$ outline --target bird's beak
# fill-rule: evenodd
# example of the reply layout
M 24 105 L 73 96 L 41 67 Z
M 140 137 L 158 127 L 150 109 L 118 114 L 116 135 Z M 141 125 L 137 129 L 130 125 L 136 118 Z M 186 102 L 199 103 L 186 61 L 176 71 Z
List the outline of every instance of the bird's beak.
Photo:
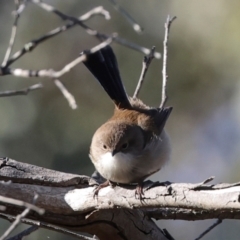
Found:
M 114 156 L 118 151 L 115 149 L 112 151 L 112 156 Z

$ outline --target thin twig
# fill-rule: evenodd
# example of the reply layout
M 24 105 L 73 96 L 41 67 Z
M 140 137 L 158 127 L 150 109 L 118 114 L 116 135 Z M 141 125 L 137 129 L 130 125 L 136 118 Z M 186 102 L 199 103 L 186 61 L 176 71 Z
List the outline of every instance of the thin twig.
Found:
M 63 20 L 65 20 L 63 21 L 69 20 L 79 25 L 86 30 L 87 33 L 91 35 L 95 36 L 100 39 L 102 39 L 102 38 L 97 31 L 89 27 L 77 18 L 70 16 L 60 11 L 49 4 L 42 2 L 39 0 L 31 0 L 31 2 L 35 3 L 35 4 L 43 9 L 48 12 L 54 13 L 55 14 Z
M 33 232 L 37 230 L 39 227 L 37 226 L 32 226 L 28 228 L 19 233 L 14 236 L 7 239 L 8 240 L 21 240 L 25 237 L 29 235 Z
M 132 18 L 130 14 L 117 3 L 116 0 L 109 0 L 117 11 L 121 13 L 132 26 L 135 31 L 139 33 L 141 33 L 143 30 L 143 28 Z
M 133 98 L 137 98 L 141 88 L 147 71 L 149 66 L 150 65 L 153 58 L 154 58 L 155 46 L 153 46 L 149 55 L 148 56 L 144 56 L 143 62 L 142 65 L 142 69 L 138 83 L 134 93 Z
M 10 38 L 9 45 L 5 54 L 5 56 L 1 66 L 4 67 L 5 67 L 10 56 L 14 45 L 16 35 L 18 24 L 18 22 L 20 15 L 24 9 L 25 7 L 25 0 L 23 3 L 19 4 L 19 1 L 15 0 L 16 10 L 14 13 L 15 15 L 14 24 L 13 22 L 12 30 Z
M 27 214 L 31 211 L 32 207 L 27 207 L 21 214 L 17 215 L 14 221 L 10 226 L 4 233 L 0 238 L 0 240 L 3 240 L 7 238 L 5 237 L 8 237 L 11 232 L 21 223 L 21 219 L 25 217 L 26 217 Z M 35 204 L 38 197 L 38 196 L 36 193 L 33 200 L 33 204 Z
M 43 85 L 40 83 L 33 85 L 27 88 L 19 90 L 8 91 L 0 92 L 0 97 L 6 97 L 13 96 L 22 95 L 26 95 L 31 91 L 37 90 L 38 89 L 43 88 Z
M 12 13 L 15 14 L 19 14 L 20 15 L 23 11 L 25 8 L 27 4 L 27 1 L 29 0 L 22 0 L 22 2 L 19 6 L 17 10 Z
M 163 232 L 165 237 L 169 240 L 175 240 L 167 230 L 168 229 L 162 229 Z
M 10 65 L 21 57 L 28 52 L 29 52 L 35 49 L 38 45 L 38 44 L 42 43 L 50 38 L 51 38 L 75 26 L 76 26 L 77 23 L 75 22 L 71 22 L 67 24 L 56 28 L 50 31 L 46 34 L 25 44 L 23 48 L 15 53 L 7 62 L 7 63 L 5 67 L 11 66 Z M 99 7 L 94 8 L 89 11 L 78 18 L 79 21 L 85 21 L 91 18 L 92 16 L 97 15 L 102 15 L 106 18 L 104 19 L 110 19 L 109 11 L 108 13 L 103 7 L 99 6 Z
M 118 42 L 117 43 L 132 49 L 142 53 L 145 55 L 146 55 L 150 54 L 151 50 L 151 49 L 146 48 L 134 43 L 127 40 L 119 37 L 115 37 L 113 40 L 114 42 Z M 156 53 L 155 51 L 154 56 L 156 59 L 160 59 L 161 57 L 161 53 L 157 52 Z M 109 35 L 101 35 L 105 38 L 109 37 Z
M 13 75 L 19 77 L 26 77 L 24 78 L 33 77 L 46 77 L 54 79 L 58 79 L 59 78 L 68 72 L 74 67 L 81 62 L 82 62 L 86 59 L 86 55 L 89 54 L 96 52 L 108 45 L 112 42 L 112 38 L 109 38 L 91 49 L 84 54 L 84 53 L 66 65 L 60 70 L 58 71 L 54 71 L 53 69 L 35 70 L 18 69 L 4 68 L 2 69 L 2 73 L 0 70 L 0 76 L 3 75 Z
M 85 14 L 78 18 L 75 18 L 59 12 L 58 10 L 58 16 L 62 17 L 62 19 L 66 20 L 70 20 L 71 22 L 67 24 L 52 30 L 46 34 L 25 44 L 23 48 L 15 53 L 7 62 L 7 63 L 5 67 L 11 66 L 10 65 L 21 57 L 28 52 L 32 51 L 34 49 L 41 43 L 47 40 L 48 39 L 53 37 L 79 24 L 85 28 L 83 29 L 89 30 L 88 33 L 92 34 L 90 35 L 94 35 L 99 39 L 105 39 L 105 40 L 111 37 L 110 35 L 99 33 L 95 30 L 93 30 L 82 23 L 87 20 L 93 16 L 94 15 L 103 15 L 106 19 L 110 19 L 110 16 L 108 12 L 100 6 L 91 10 Z M 143 47 L 132 42 L 128 41 L 125 39 L 115 36 L 113 40 L 117 42 L 117 43 L 135 50 L 144 54 L 147 55 L 149 54 L 151 50 Z M 40 5 L 40 1 L 34 1 L 39 4 L 39 6 L 44 6 L 44 9 L 48 11 L 53 12 L 55 13 L 50 5 L 44 4 L 45 5 Z M 156 60 L 161 58 L 161 54 L 159 52 L 155 52 L 154 58 L 155 56 Z M 1 72 L 0 75 L 2 75 Z
M 15 220 L 10 226 L 4 233 L 0 238 L 0 240 L 2 240 L 6 239 L 9 235 L 20 223 L 22 218 L 24 218 L 30 211 L 29 207 L 28 209 L 27 207 L 21 214 L 17 215 Z
M 219 218 L 216 222 L 203 232 L 200 236 L 195 239 L 195 240 L 199 240 L 200 239 L 204 236 L 214 228 L 218 225 L 222 223 L 222 220 L 220 219 Z
M 32 2 L 36 4 L 43 9 L 49 12 L 51 12 L 55 14 L 61 18 L 63 20 L 69 20 L 79 25 L 85 29 L 87 33 L 93 36 L 94 36 L 101 41 L 109 38 L 112 37 L 106 34 L 99 33 L 98 31 L 93 29 L 89 27 L 81 21 L 75 17 L 69 16 L 61 12 L 52 6 L 48 4 L 40 2 L 40 0 L 31 0 Z M 119 43 L 128 47 L 136 50 L 145 54 L 145 55 L 149 54 L 151 50 L 146 48 L 144 48 L 134 43 L 128 41 L 124 39 L 120 38 L 116 36 L 113 40 Z M 155 53 L 154 57 L 158 59 L 162 56 L 161 55 L 160 53 Z
M 168 45 L 169 33 L 172 22 L 176 19 L 176 16 L 171 18 L 170 18 L 169 14 L 168 16 L 165 25 L 165 35 L 163 45 L 163 60 L 162 77 L 162 98 L 160 106 L 160 108 L 163 108 L 165 106 L 167 99 L 167 95 L 166 91 L 168 75 L 167 74 L 167 63 L 168 49 Z
M 0 202 L 2 202 L 10 204 L 24 207 L 34 211 L 41 215 L 44 214 L 45 210 L 34 205 L 26 202 L 23 202 L 23 201 L 10 198 L 2 196 L 0 196 Z
M 39 228 L 43 228 L 51 230 L 65 234 L 75 237 L 81 240 L 97 240 L 98 238 L 96 236 L 90 237 L 85 236 L 81 234 L 78 232 L 71 231 L 67 229 L 51 224 L 45 222 L 37 221 L 25 218 L 24 218 L 20 221 L 23 223 L 35 226 L 38 226 Z M 7 219 L 9 221 L 13 221 L 17 218 L 16 217 L 8 214 L 2 213 L 0 213 L 1 218 Z
M 192 189 L 192 190 L 196 190 L 202 187 L 206 184 L 212 181 L 212 180 L 216 177 L 212 176 L 206 179 L 200 183 L 197 183 Z
M 67 89 L 61 81 L 57 79 L 54 80 L 55 85 L 59 88 L 62 93 L 67 100 L 69 104 L 69 105 L 72 109 L 76 109 L 77 107 L 77 105 L 74 97 Z
M 102 15 L 106 20 L 110 20 L 111 18 L 110 13 L 101 6 L 97 6 L 99 7 L 96 7 L 84 14 L 80 17 L 78 19 L 83 22 L 88 20 L 94 16 L 95 15 Z M 71 23 L 74 24 L 76 23 Z

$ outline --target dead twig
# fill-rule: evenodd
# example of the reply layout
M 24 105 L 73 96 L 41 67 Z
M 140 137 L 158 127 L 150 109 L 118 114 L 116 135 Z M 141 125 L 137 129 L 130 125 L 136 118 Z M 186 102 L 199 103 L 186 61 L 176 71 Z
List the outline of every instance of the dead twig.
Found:
M 172 17 L 171 19 L 169 15 L 168 14 L 167 19 L 165 25 L 165 35 L 163 45 L 163 59 L 162 76 L 162 98 L 160 106 L 160 108 L 163 108 L 165 106 L 167 99 L 167 95 L 166 91 L 168 75 L 167 74 L 167 63 L 168 49 L 168 45 L 169 33 L 172 22 L 176 19 L 176 16 Z
M 14 236 L 7 239 L 8 240 L 21 240 L 25 237 L 29 235 L 33 232 L 37 230 L 39 227 L 37 226 L 32 226 L 26 229 Z
M 9 44 L 9 45 L 5 54 L 4 59 L 1 66 L 4 67 L 5 67 L 11 54 L 14 44 L 16 36 L 17 29 L 18 25 L 18 21 L 20 17 L 20 15 L 25 8 L 25 6 L 26 2 L 24 1 L 20 4 L 18 0 L 15 0 L 16 10 L 14 13 L 15 17 L 14 22 L 12 28 Z
M 2 202 L 18 206 L 24 207 L 34 211 L 41 215 L 45 212 L 45 210 L 34 205 L 29 203 L 24 202 L 19 200 L 6 197 L 2 196 L 0 196 L 0 202 Z
M 76 18 L 63 13 L 52 6 L 48 4 L 44 3 L 43 3 L 39 0 L 30 0 L 34 3 L 43 9 L 49 12 L 51 12 L 55 14 L 61 18 L 63 20 L 69 20 L 79 25 L 85 29 L 88 34 L 94 36 L 101 41 L 109 38 L 112 37 L 106 34 L 100 33 L 96 30 L 93 29 L 89 27 L 81 21 L 80 20 Z M 140 46 L 136 44 L 121 38 L 115 36 L 113 40 L 118 43 L 143 53 L 146 55 L 148 55 L 149 54 L 151 50 Z M 155 53 L 154 57 L 158 59 L 162 56 L 161 55 L 160 53 Z
M 216 222 L 203 232 L 200 236 L 195 239 L 195 240 L 199 240 L 200 239 L 204 236 L 214 228 L 218 225 L 222 223 L 222 220 L 220 219 L 219 218 Z
M 67 89 L 61 81 L 57 79 L 55 79 L 54 82 L 55 84 L 59 89 L 62 93 L 63 95 L 67 100 L 69 104 L 69 105 L 72 109 L 76 109 L 77 107 L 77 105 L 74 97 Z
M 142 69 L 138 83 L 134 93 L 133 98 L 137 98 L 141 88 L 147 71 L 149 66 L 150 65 L 153 58 L 154 58 L 155 48 L 154 46 L 153 46 L 149 55 L 148 56 L 144 56 L 143 62 L 142 65 Z
M 27 78 L 30 77 L 46 77 L 54 79 L 58 79 L 59 78 L 68 72 L 74 67 L 81 62 L 85 60 L 86 56 L 86 54 L 82 54 L 82 55 L 78 57 L 71 62 L 64 66 L 61 70 L 57 71 L 55 71 L 52 69 L 34 70 L 18 69 L 6 68 L 2 68 L 0 72 L 0 76 L 3 75 L 12 75 L 14 76 Z M 93 53 L 100 50 L 102 48 L 103 48 L 111 43 L 113 38 L 109 38 L 96 46 L 89 50 L 88 53 Z
M 0 92 L 0 97 L 6 97 L 13 96 L 22 95 L 26 95 L 31 91 L 37 90 L 44 87 L 43 86 L 41 83 L 39 83 L 34 85 L 33 85 L 27 88 L 19 90 L 15 90 L 9 91 Z
M 119 37 L 115 37 L 113 40 L 118 43 L 122 45 L 137 51 L 143 53 L 145 55 L 149 55 L 151 53 L 151 49 L 146 48 L 131 42 L 125 39 Z M 154 56 L 156 59 L 160 59 L 161 57 L 161 53 L 157 52 L 156 53 L 155 51 Z M 105 36 L 107 36 L 106 34 Z
M 0 238 L 0 240 L 2 240 L 6 239 L 9 235 L 21 222 L 22 218 L 26 217 L 28 213 L 32 210 L 33 210 L 32 206 L 34 205 L 32 205 L 27 204 L 29 205 L 27 207 L 21 214 L 17 215 L 14 221 L 10 226 L 4 233 Z M 35 204 L 38 197 L 38 196 L 36 193 L 33 200 L 33 204 Z M 45 211 L 39 211 L 42 213 Z
M 44 35 L 25 44 L 23 48 L 15 53 L 7 62 L 4 67 L 8 67 L 9 66 L 14 62 L 27 53 L 32 51 L 41 43 L 61 33 L 66 31 L 66 30 L 70 29 L 76 25 L 78 23 L 74 22 L 71 22 L 67 24 L 56 28 L 50 31 Z M 109 12 L 104 9 L 104 8 L 100 6 L 95 8 L 94 8 L 89 11 L 78 18 L 78 20 L 83 22 L 89 19 L 95 15 L 102 15 L 106 18 L 104 19 L 110 19 L 110 17 Z
M 76 239 L 85 240 L 98 240 L 98 238 L 96 236 L 90 237 L 85 236 L 79 233 L 79 232 L 77 233 L 73 231 L 71 231 L 67 229 L 45 222 L 37 221 L 25 218 L 24 218 L 20 220 L 22 221 L 20 222 L 27 224 L 38 227 L 39 228 L 43 228 L 51 230 L 65 234 L 71 236 L 78 238 Z M 9 221 L 12 221 L 16 220 L 16 217 L 8 214 L 2 213 L 0 213 L 0 217 L 1 217 Z
M 129 13 L 118 4 L 116 0 L 109 0 L 112 4 L 115 9 L 122 14 L 124 18 L 128 21 L 136 32 L 140 33 L 144 30 L 143 29 L 133 18 Z

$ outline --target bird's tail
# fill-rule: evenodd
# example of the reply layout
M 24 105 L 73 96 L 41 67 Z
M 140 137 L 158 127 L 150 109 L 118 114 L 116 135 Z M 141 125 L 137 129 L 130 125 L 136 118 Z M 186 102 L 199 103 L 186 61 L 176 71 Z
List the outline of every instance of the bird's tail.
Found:
M 107 46 L 92 54 L 87 55 L 87 59 L 83 63 L 100 83 L 101 85 L 113 101 L 118 108 L 131 109 L 131 105 L 130 103 L 122 82 L 121 79 L 116 58 L 111 46 Z

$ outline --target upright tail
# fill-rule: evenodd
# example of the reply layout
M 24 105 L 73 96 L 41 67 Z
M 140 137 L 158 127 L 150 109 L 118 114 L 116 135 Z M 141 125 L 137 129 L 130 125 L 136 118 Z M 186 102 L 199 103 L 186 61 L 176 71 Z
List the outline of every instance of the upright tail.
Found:
M 116 58 L 111 46 L 107 46 L 92 54 L 88 54 L 86 61 L 83 62 L 84 64 L 99 82 L 118 108 L 128 109 L 132 108 L 125 90 L 121 79 Z

